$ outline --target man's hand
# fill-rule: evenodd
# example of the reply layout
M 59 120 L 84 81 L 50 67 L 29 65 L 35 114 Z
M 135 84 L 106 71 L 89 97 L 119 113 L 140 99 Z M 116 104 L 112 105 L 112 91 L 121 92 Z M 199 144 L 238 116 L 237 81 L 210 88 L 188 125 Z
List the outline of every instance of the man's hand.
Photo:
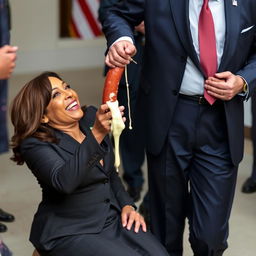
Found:
M 122 40 L 115 43 L 110 47 L 107 55 L 105 61 L 106 65 L 112 68 L 117 67 L 123 67 L 131 62 L 131 57 L 135 55 L 136 53 L 136 49 L 134 45 L 130 42 L 125 40 Z
M 239 76 L 237 76 L 228 71 L 227 71 L 220 73 L 216 73 L 214 77 L 209 77 L 205 82 L 205 87 L 209 95 L 211 95 L 218 99 L 223 100 L 231 100 L 234 96 L 243 91 L 243 87 L 244 83 L 243 79 Z
M 16 54 L 16 50 L 19 48 L 8 45 L 6 45 L 0 48 L 0 79 L 8 79 L 12 73 L 15 67 Z

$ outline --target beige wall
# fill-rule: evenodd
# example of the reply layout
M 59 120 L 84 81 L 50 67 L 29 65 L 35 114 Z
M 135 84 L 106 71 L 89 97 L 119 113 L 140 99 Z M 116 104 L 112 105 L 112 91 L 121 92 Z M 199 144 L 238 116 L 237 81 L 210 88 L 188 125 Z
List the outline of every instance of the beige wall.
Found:
M 28 73 L 36 71 L 49 70 L 57 70 L 95 67 L 103 65 L 104 59 L 105 43 L 105 39 L 101 38 L 96 40 L 74 40 L 70 39 L 60 40 L 58 37 L 58 0 L 10 0 L 12 15 L 12 23 L 11 40 L 13 45 L 19 46 L 17 65 L 15 72 L 18 73 Z

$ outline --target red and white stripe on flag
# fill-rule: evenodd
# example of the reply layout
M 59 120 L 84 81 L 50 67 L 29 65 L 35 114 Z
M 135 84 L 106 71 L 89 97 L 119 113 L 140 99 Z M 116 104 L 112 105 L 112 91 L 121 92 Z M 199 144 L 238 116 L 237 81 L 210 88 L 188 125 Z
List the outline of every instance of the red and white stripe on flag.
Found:
M 71 33 L 73 37 L 75 37 L 83 39 L 87 39 L 96 37 L 101 35 L 102 34 L 101 30 L 101 26 L 97 19 L 98 16 L 99 0 L 72 0 L 72 5 L 71 26 Z

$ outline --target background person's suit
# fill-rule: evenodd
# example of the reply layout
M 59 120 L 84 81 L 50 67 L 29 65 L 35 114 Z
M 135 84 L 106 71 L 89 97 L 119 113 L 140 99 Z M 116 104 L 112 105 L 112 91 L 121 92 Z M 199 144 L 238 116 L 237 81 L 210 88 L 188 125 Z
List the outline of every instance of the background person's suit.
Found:
M 7 122 L 7 99 L 8 87 L 7 80 L 0 80 L 0 153 L 2 153 L 8 151 L 8 141 Z M 9 4 L 7 0 L 1 0 L 0 3 L 0 47 L 4 46 L 5 45 L 9 45 L 10 41 L 10 29 Z
M 178 191 L 183 185 L 171 181 L 178 178 L 179 182 L 183 181 L 176 172 L 172 178 L 173 172 L 162 168 L 168 160 L 164 156 L 170 156 L 173 152 L 168 152 L 170 143 L 173 139 L 171 132 L 180 119 L 185 122 L 190 113 L 181 108 L 185 106 L 184 101 L 180 99 L 179 92 L 188 56 L 199 70 L 203 74 L 197 55 L 194 49 L 189 26 L 188 5 L 189 1 L 184 0 L 180 1 L 171 0 L 157 1 L 150 0 L 146 1 L 141 0 L 131 1 L 127 0 L 119 4 L 119 8 L 108 14 L 108 19 L 103 26 L 109 46 L 122 36 L 134 37 L 128 23 L 117 16 L 122 16 L 133 26 L 139 24 L 141 20 L 145 20 L 146 38 L 141 84 L 143 92 L 141 103 L 144 107 L 144 111 L 146 126 L 147 148 L 149 167 L 150 199 L 152 204 L 151 213 L 153 231 L 168 248 L 177 246 L 177 252 L 172 251 L 171 255 L 182 255 L 182 236 L 183 230 L 177 230 L 179 234 L 175 237 L 176 230 L 171 227 L 175 225 L 175 217 L 183 215 L 187 216 L 186 209 L 192 206 L 184 204 L 182 212 L 175 212 L 175 207 L 179 200 L 169 203 L 167 198 Z M 223 195 L 227 198 L 226 211 L 220 222 L 216 221 L 211 225 L 204 227 L 206 233 L 202 234 L 198 231 L 199 235 L 203 240 L 195 249 L 202 251 L 210 245 L 203 243 L 205 239 L 209 239 L 211 248 L 211 255 L 222 255 L 223 251 L 227 246 L 225 240 L 227 236 L 227 224 L 231 208 L 235 184 L 237 167 L 242 158 L 244 138 L 243 133 L 244 123 L 243 102 L 244 98 L 237 95 L 232 100 L 223 102 L 219 110 L 213 110 L 217 115 L 210 118 L 217 119 L 218 127 L 215 132 L 225 143 L 222 148 L 225 153 L 224 160 L 229 160 L 229 186 L 221 188 Z M 237 1 L 237 5 L 232 5 L 233 1 L 225 1 L 226 36 L 223 55 L 217 72 L 229 71 L 244 78 L 249 85 L 249 96 L 255 87 L 256 75 L 256 41 L 255 37 L 256 25 L 256 1 Z M 225 232 L 220 234 L 217 240 L 209 236 L 211 229 L 220 228 L 222 220 L 225 227 Z M 210 184 L 215 191 L 221 190 L 217 182 Z M 184 116 L 176 114 L 177 110 L 185 112 Z M 179 148 L 173 147 L 174 154 L 178 153 Z M 177 166 L 177 163 L 170 162 L 169 167 Z M 203 200 L 203 204 L 207 208 L 209 204 Z M 221 236 L 223 241 L 217 241 Z M 167 173 L 171 176 L 167 180 Z M 176 239 L 170 244 L 170 240 Z M 219 250 L 215 250 L 219 245 Z M 219 122 L 217 117 L 221 118 Z M 225 180 L 224 176 L 221 181 Z
M 8 98 L 7 100 L 8 92 L 8 81 L 6 80 L 1 80 L 0 78 L 0 154 L 3 153 L 7 152 L 9 148 L 8 132 L 7 123 L 7 108 Z M 9 4 L 8 0 L 0 0 L 0 48 L 1 48 L 5 45 L 9 45 L 10 41 L 10 15 Z M 1 220 L 2 221 L 14 221 L 14 216 L 11 214 L 6 212 L 1 209 L 0 208 L 1 212 L 0 214 Z M 8 229 L 7 228 L 4 224 L 0 223 L 0 232 L 4 232 Z

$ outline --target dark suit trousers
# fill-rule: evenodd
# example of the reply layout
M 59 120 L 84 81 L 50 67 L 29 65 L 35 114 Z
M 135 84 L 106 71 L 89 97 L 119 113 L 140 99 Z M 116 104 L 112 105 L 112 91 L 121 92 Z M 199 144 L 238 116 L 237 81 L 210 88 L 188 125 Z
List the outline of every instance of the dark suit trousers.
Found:
M 193 101 L 180 98 L 179 97 L 174 118 L 170 128 L 166 144 L 160 155 L 156 156 L 148 154 L 150 200 L 152 224 L 152 231 L 162 242 L 166 247 L 171 256 L 182 256 L 183 235 L 185 219 L 187 217 L 189 221 L 190 232 L 189 239 L 195 256 L 220 256 L 227 247 L 228 227 L 228 222 L 232 205 L 237 174 L 237 166 L 232 165 L 228 145 L 227 132 L 223 102 L 212 106 L 208 105 L 201 105 Z

